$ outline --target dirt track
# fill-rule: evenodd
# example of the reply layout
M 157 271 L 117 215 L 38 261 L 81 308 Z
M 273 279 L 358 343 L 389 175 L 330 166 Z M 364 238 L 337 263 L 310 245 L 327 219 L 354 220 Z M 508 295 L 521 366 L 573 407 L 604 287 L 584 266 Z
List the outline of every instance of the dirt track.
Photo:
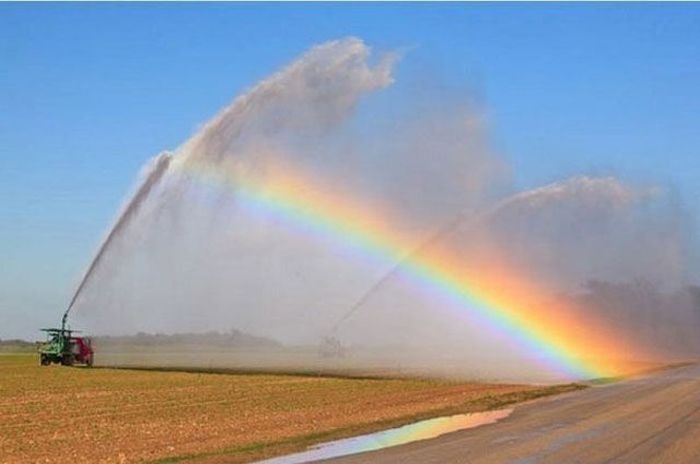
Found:
M 527 404 L 517 407 L 511 416 L 495 424 L 446 435 L 435 439 L 328 461 L 335 464 L 366 463 L 515 463 L 519 464 L 542 463 L 700 463 L 700 365 L 696 365 L 669 370 L 641 378 L 592 388 Z

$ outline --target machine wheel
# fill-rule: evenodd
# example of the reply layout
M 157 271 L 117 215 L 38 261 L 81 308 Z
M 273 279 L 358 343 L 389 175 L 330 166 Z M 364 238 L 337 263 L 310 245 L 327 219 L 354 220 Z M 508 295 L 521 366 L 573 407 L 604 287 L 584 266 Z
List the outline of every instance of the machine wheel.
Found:
M 44 354 L 41 354 L 40 357 L 40 363 L 42 366 L 46 366 L 51 364 L 51 359 L 50 361 L 49 357 Z
M 93 365 L 93 355 L 91 354 L 87 356 L 86 363 L 87 367 L 92 367 Z
M 74 363 L 73 357 L 70 355 L 66 356 L 63 356 L 61 360 L 61 364 L 65 366 L 72 366 Z

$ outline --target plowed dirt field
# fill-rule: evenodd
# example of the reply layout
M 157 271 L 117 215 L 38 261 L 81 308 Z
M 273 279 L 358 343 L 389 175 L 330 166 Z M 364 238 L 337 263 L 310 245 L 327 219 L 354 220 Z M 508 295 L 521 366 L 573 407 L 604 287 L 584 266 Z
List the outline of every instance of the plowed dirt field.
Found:
M 167 461 L 243 462 L 301 449 L 313 443 L 397 425 L 428 417 L 451 413 L 484 410 L 527 399 L 577 388 L 573 386 L 538 387 L 519 385 L 500 385 L 447 381 L 392 379 L 361 379 L 281 375 L 141 371 L 98 368 L 39 367 L 35 354 L 0 355 L 0 463 L 64 462 L 85 463 L 109 463 Z

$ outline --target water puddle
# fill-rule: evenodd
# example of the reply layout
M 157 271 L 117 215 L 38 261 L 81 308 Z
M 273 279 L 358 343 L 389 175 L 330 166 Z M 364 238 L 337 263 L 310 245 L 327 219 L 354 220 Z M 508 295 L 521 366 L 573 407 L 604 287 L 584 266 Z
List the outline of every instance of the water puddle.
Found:
M 293 464 L 310 462 L 387 448 L 413 442 L 437 437 L 448 433 L 493 423 L 510 415 L 513 409 L 504 409 L 477 413 L 456 415 L 436 418 L 422 421 L 396 428 L 316 445 L 306 451 L 258 462 L 258 464 Z

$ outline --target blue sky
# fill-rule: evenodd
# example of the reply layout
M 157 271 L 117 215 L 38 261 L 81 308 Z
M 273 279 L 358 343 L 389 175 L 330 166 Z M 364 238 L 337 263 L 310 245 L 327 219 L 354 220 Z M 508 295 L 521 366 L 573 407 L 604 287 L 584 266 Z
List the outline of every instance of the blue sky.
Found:
M 700 4 L 316 4 L 0 4 L 0 290 L 0 338 L 35 336 L 34 328 L 56 323 L 96 246 L 144 161 L 162 150 L 174 148 L 231 99 L 314 44 L 349 35 L 358 36 L 377 50 L 407 50 L 397 72 L 397 86 L 388 91 L 409 96 L 411 76 L 430 75 L 447 87 L 467 89 L 485 108 L 494 145 L 511 164 L 518 187 L 531 187 L 577 173 L 614 174 L 635 181 L 659 183 L 679 196 L 690 211 L 697 213 L 700 188 Z

